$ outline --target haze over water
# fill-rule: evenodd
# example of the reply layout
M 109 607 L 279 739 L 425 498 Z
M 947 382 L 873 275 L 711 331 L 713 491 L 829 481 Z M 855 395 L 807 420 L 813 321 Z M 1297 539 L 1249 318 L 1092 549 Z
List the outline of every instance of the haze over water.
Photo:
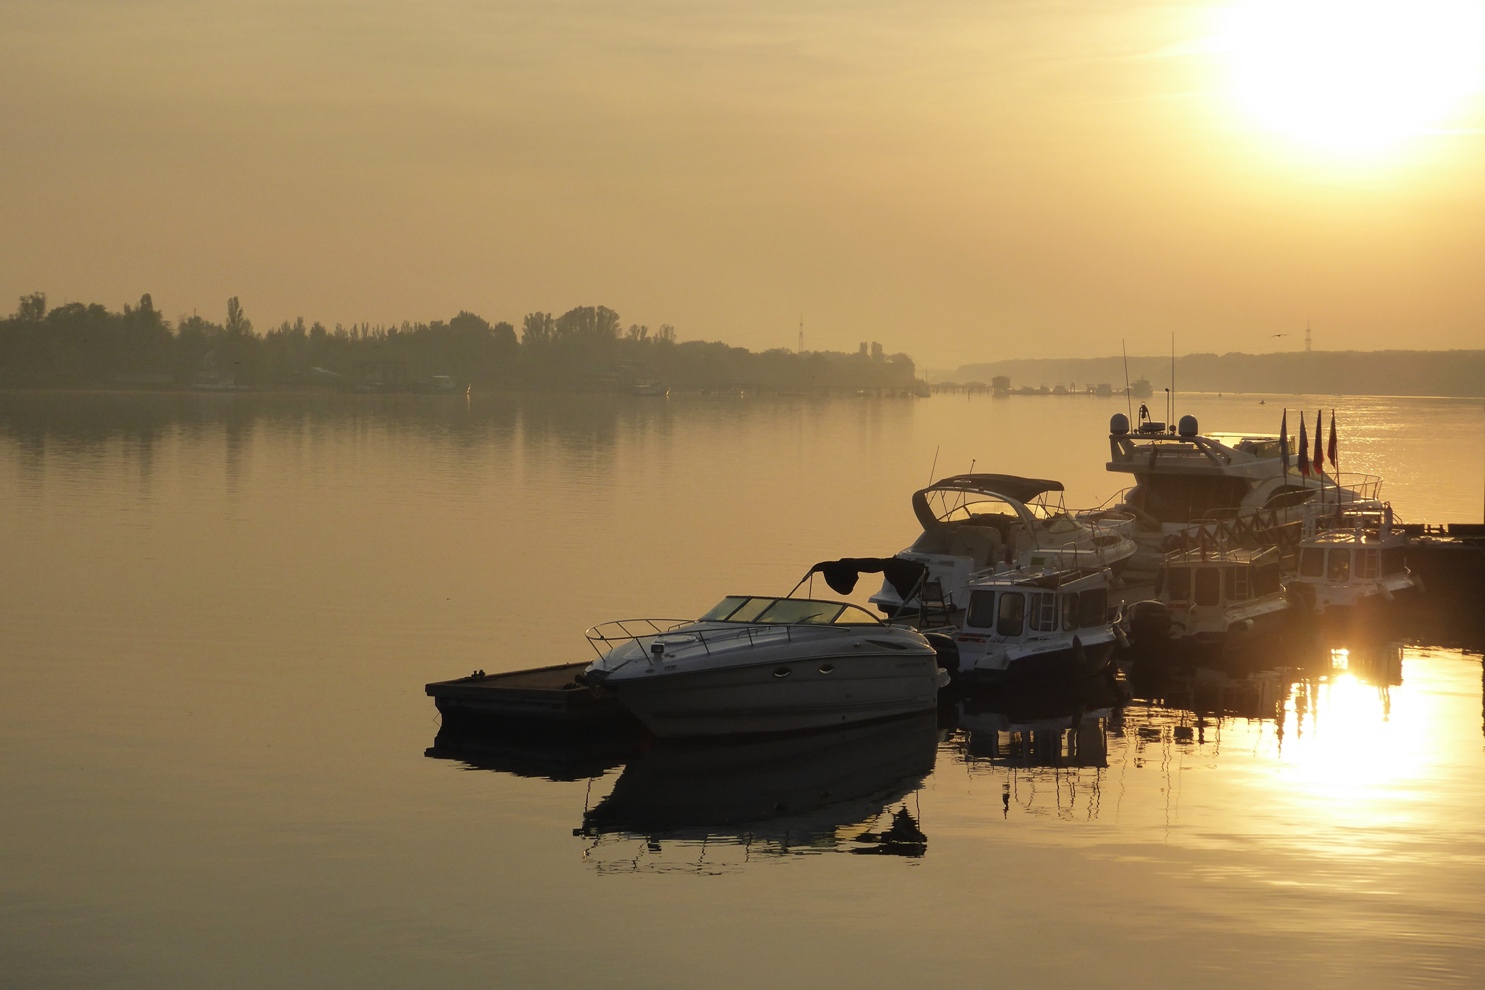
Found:
M 1124 483 L 1103 470 L 1112 400 L 597 398 L 0 395 L 0 399 L 0 817 L 0 970 L 13 987 L 424 986 L 1092 985 L 1476 986 L 1485 962 L 1477 915 L 1485 887 L 1481 642 L 1473 633 L 1442 647 L 1356 643 L 1301 672 L 1190 700 L 1091 710 L 1085 715 L 967 710 L 776 752 L 739 747 L 697 769 L 664 747 L 632 761 L 529 745 L 425 757 L 439 727 L 424 681 L 583 658 L 583 627 L 619 615 L 695 615 L 728 592 L 783 592 L 818 558 L 896 551 L 915 534 L 908 496 L 930 476 L 975 468 L 1063 479 L 1073 506 L 1101 501 Z M 1343 468 L 1387 474 L 1384 492 L 1408 520 L 1476 521 L 1485 471 L 1485 415 L 1477 402 L 1192 396 L 1181 401 L 1208 429 L 1275 430 L 1281 405 L 1338 406 Z M 905 808 L 928 839 L 921 857 L 852 855 Z

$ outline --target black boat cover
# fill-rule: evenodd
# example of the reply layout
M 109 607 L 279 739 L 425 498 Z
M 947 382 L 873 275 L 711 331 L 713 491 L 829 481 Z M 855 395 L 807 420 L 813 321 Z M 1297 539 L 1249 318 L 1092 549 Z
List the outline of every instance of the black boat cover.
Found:
M 839 594 L 846 595 L 854 590 L 861 573 L 882 573 L 887 581 L 905 602 L 915 594 L 927 570 L 926 566 L 919 562 L 891 557 L 887 558 L 844 558 L 816 563 L 807 574 L 821 573 L 830 588 Z

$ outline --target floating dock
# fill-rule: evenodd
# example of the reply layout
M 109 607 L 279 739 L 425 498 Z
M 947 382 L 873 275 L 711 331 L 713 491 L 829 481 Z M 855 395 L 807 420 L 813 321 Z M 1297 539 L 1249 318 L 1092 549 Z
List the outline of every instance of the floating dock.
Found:
M 612 695 L 596 693 L 575 679 L 589 665 L 586 661 L 509 672 L 486 674 L 479 672 L 456 679 L 425 684 L 425 693 L 432 698 L 445 723 L 476 723 L 489 720 L 532 722 L 574 728 L 606 728 L 628 722 L 631 718 Z

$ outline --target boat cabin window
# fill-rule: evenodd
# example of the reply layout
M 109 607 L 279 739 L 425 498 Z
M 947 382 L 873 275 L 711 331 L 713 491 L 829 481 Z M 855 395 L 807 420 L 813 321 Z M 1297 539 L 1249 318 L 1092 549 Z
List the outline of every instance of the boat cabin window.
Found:
M 999 597 L 999 605 L 996 631 L 1001 636 L 1019 636 L 1024 632 L 1025 596 L 1018 592 L 1002 592 Z
M 1085 628 L 1103 625 L 1107 621 L 1108 607 L 1108 590 L 1104 588 L 1095 588 L 1081 592 L 1078 597 L 1079 603 L 1078 626 Z
M 880 619 L 867 610 L 855 605 L 845 604 L 832 621 L 832 625 L 854 625 L 858 624 L 873 625 L 881 625 Z
M 1078 628 L 1079 608 L 1079 596 L 1075 593 L 1067 593 L 1062 595 L 1062 629 L 1071 630 Z
M 1224 568 L 1225 597 L 1229 601 L 1238 602 L 1247 601 L 1252 597 L 1250 583 L 1250 569 L 1246 566 L 1229 566 Z
M 799 624 L 830 624 L 842 610 L 841 604 L 802 599 L 776 599 L 759 614 L 755 621 L 762 623 Z
M 1402 547 L 1388 547 L 1381 550 L 1381 558 L 1382 574 L 1389 575 L 1405 571 L 1404 551 Z
M 1350 550 L 1343 548 L 1333 548 L 1328 551 L 1327 562 L 1327 580 L 1335 582 L 1345 582 L 1349 580 L 1350 570 Z
M 728 596 L 701 617 L 699 621 L 714 621 L 727 619 L 744 603 L 750 600 L 746 597 L 736 596 Z
M 1195 519 L 1235 513 L 1248 491 L 1248 484 L 1244 479 L 1222 475 L 1145 475 L 1137 476 L 1143 490 L 1143 510 L 1161 522 L 1188 523 Z
M 1044 632 L 1056 630 L 1057 616 L 1056 596 L 1051 593 L 1033 593 L 1031 597 L 1030 610 L 1030 627 L 1033 631 Z
M 1276 458 L 1280 456 L 1280 443 L 1276 440 L 1248 440 L 1238 444 L 1236 449 L 1243 450 L 1258 458 Z
M 1366 579 L 1375 578 L 1379 575 L 1380 561 L 1379 551 L 1375 549 L 1366 549 L 1359 552 L 1357 556 L 1357 576 Z
M 1324 558 L 1325 552 L 1323 548 L 1308 547 L 1301 550 L 1299 566 L 1299 572 L 1302 577 L 1322 577 L 1324 572 Z
M 993 628 L 995 624 L 995 613 L 994 609 L 995 593 L 991 591 L 976 591 L 971 594 L 965 621 L 967 626 L 986 629 Z
M 754 621 L 763 610 L 773 603 L 773 598 L 752 598 L 745 600 L 742 606 L 726 617 L 726 621 L 745 622 Z
M 1211 606 L 1220 604 L 1221 598 L 1221 575 L 1219 567 L 1196 567 L 1194 578 L 1194 602 L 1200 606 Z
M 1166 576 L 1169 589 L 1168 599 L 1173 602 L 1184 602 L 1190 600 L 1190 592 L 1191 576 L 1189 568 L 1183 567 L 1170 567 Z

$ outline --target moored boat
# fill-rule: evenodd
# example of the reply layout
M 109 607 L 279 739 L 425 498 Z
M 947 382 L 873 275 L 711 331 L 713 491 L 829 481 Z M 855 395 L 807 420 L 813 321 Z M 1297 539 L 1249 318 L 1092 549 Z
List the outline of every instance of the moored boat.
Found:
M 1295 603 L 1318 621 L 1332 625 L 1358 621 L 1385 622 L 1399 596 L 1408 596 L 1419 591 L 1419 583 L 1405 562 L 1407 536 L 1394 525 L 1389 503 L 1355 503 L 1315 512 L 1297 549 L 1298 571 L 1285 585 Z
M 1115 414 L 1110 421 L 1110 458 L 1106 470 L 1133 475 L 1134 485 L 1124 492 L 1116 508 L 1136 517 L 1133 534 L 1141 549 L 1132 567 L 1148 573 L 1158 568 L 1161 556 L 1201 529 L 1209 535 L 1226 526 L 1230 545 L 1248 532 L 1260 533 L 1271 542 L 1277 529 L 1301 520 L 1307 503 L 1319 496 L 1341 503 L 1376 499 L 1381 480 L 1373 476 L 1298 468 L 1306 455 L 1296 451 L 1295 438 L 1286 435 L 1201 433 L 1196 417 L 1186 415 L 1176 425 L 1150 420 L 1144 406 L 1134 427 L 1124 413 Z
M 1233 660 L 1252 649 L 1268 644 L 1290 627 L 1291 604 L 1282 587 L 1279 552 L 1275 547 L 1247 547 L 1218 550 L 1197 549 L 1167 554 L 1156 577 L 1155 599 L 1133 603 L 1126 611 L 1130 639 L 1137 659 L 1188 666 Z
M 1052 683 L 1069 681 L 1105 670 L 1123 635 L 1110 612 L 1111 569 L 1099 568 L 1052 570 L 1021 568 L 981 575 L 970 583 L 962 623 L 953 637 L 958 651 L 956 675 L 964 681 L 986 683 Z
M 975 473 L 950 476 L 914 493 L 911 506 L 923 530 L 919 537 L 896 557 L 927 568 L 926 585 L 935 596 L 934 604 L 954 615 L 965 606 L 967 585 L 975 578 L 1005 566 L 1039 569 L 1109 568 L 1117 572 L 1135 552 L 1132 516 L 1118 511 L 1068 512 L 1062 501 L 1063 484 L 1056 481 L 999 474 Z M 890 617 L 919 608 L 917 598 L 904 599 L 889 581 L 869 600 Z
M 805 580 L 785 597 L 730 595 L 696 621 L 622 620 L 590 628 L 586 635 L 600 656 L 584 673 L 585 683 L 610 692 L 657 737 L 728 735 L 818 729 L 934 709 L 939 686 L 947 681 L 933 645 L 912 627 L 886 625 L 864 608 L 842 601 L 792 597 Z M 860 571 L 886 572 L 900 580 L 907 596 L 921 585 L 923 569 L 893 559 L 863 558 L 819 563 L 805 575 L 823 574 L 832 587 L 853 585 Z

